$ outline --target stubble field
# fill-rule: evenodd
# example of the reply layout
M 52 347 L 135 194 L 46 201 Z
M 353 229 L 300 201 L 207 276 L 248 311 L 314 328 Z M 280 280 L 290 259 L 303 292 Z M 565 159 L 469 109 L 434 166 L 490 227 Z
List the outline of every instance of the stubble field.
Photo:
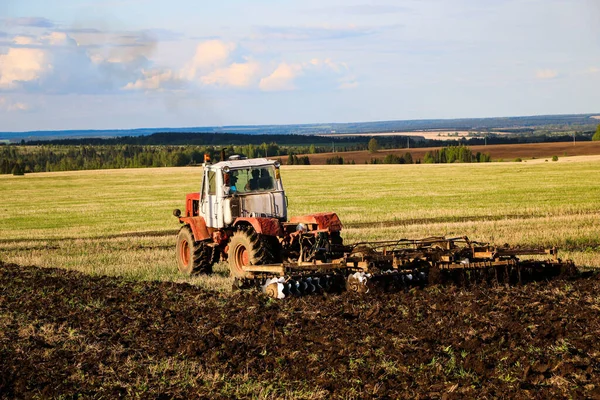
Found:
M 178 224 L 170 210 L 183 207 L 184 194 L 198 189 L 201 174 L 199 167 L 30 174 L 24 177 L 2 176 L 0 182 L 0 391 L 5 396 L 163 397 L 354 398 L 377 397 L 594 397 L 600 390 L 598 354 L 600 327 L 599 279 L 593 274 L 577 280 L 530 284 L 523 287 L 462 288 L 434 287 L 402 293 L 377 293 L 359 297 L 348 294 L 273 301 L 254 293 L 231 293 L 227 267 L 219 264 L 213 277 L 183 277 L 176 272 L 174 245 Z M 600 161 L 572 158 L 569 162 L 430 165 L 397 165 L 284 167 L 282 173 L 292 215 L 335 210 L 343 220 L 345 241 L 460 234 L 497 244 L 558 246 L 563 258 L 572 258 L 579 267 L 600 267 L 599 221 Z
M 600 240 L 598 233 L 600 186 L 600 161 L 572 158 L 570 162 L 504 164 L 398 165 L 283 167 L 282 176 L 289 202 L 289 216 L 324 211 L 336 211 L 344 224 L 343 238 L 350 242 L 391 238 L 416 238 L 437 235 L 467 235 L 472 239 L 500 244 L 558 246 L 565 257 L 574 259 L 578 265 L 600 265 Z M 200 189 L 201 168 L 184 168 L 140 169 L 29 174 L 23 177 L 0 176 L 0 253 L 4 261 L 25 265 L 66 268 L 92 274 L 120 276 L 135 279 L 180 281 L 229 288 L 226 266 L 217 268 L 217 276 L 209 279 L 186 278 L 177 274 L 174 254 L 175 236 L 180 225 L 170 212 L 175 208 L 183 208 L 185 194 Z

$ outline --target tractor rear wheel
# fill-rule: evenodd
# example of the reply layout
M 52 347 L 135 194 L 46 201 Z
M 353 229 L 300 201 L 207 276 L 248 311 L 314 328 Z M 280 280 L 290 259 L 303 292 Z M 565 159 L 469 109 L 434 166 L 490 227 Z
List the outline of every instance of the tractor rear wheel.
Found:
M 243 266 L 256 265 L 261 265 L 273 263 L 277 261 L 271 243 L 275 239 L 267 236 L 263 237 L 255 232 L 252 228 L 244 230 L 243 228 L 234 233 L 229 243 L 228 257 L 231 277 L 240 278 L 245 278 L 249 276 L 249 273 L 243 270 Z
M 203 273 L 208 274 L 212 273 L 212 269 L 214 261 L 214 247 L 209 246 L 206 241 L 195 241 L 191 230 L 187 225 L 181 228 L 177 237 L 177 244 L 176 249 L 178 268 L 180 272 L 188 275 L 201 274 Z

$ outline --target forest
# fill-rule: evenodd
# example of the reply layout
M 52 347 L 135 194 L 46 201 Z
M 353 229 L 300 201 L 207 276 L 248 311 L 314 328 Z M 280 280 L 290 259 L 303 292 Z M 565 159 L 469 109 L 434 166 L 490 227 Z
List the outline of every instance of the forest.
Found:
M 259 157 L 279 158 L 289 165 L 310 165 L 310 154 L 334 152 L 341 153 L 327 160 L 327 164 L 344 164 L 343 152 L 369 149 L 369 143 L 373 138 L 367 136 L 344 138 L 292 135 L 253 135 L 185 133 L 164 133 L 135 137 L 69 139 L 23 142 L 19 145 L 0 144 L 0 174 L 20 175 L 25 173 L 79 170 L 183 166 L 203 163 L 204 154 L 209 154 L 212 160 L 217 160 L 222 148 L 229 154 L 242 154 L 250 158 Z M 561 142 L 574 140 L 571 135 L 542 135 L 536 136 L 508 135 L 491 135 L 486 138 L 463 138 L 452 141 L 408 139 L 404 136 L 377 136 L 378 149 L 391 149 L 437 147 L 441 149 L 427 153 L 422 162 L 426 163 L 465 162 L 483 162 L 490 161 L 487 154 L 474 154 L 468 149 L 468 145 L 493 144 L 512 144 L 538 142 Z M 370 163 L 403 164 L 413 164 L 412 156 L 408 153 L 403 156 L 389 155 L 382 160 L 374 159 Z M 592 139 L 593 132 L 577 135 L 577 141 L 588 141 Z

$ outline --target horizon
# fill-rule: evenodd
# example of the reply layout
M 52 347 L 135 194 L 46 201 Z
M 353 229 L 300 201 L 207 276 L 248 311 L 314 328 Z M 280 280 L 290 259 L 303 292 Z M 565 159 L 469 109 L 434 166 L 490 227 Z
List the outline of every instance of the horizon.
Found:
M 148 126 L 144 127 L 126 128 L 81 129 L 38 130 L 22 131 L 0 131 L 0 134 L 16 134 L 39 133 L 64 132 L 107 131 L 105 132 L 154 130 L 158 131 L 162 129 L 173 131 L 179 129 L 185 130 L 192 129 L 215 129 L 230 128 L 253 127 L 275 127 L 298 126 L 332 125 L 357 124 L 387 123 L 402 122 L 452 121 L 473 120 L 513 119 L 526 118 L 551 117 L 572 116 L 590 116 L 590 125 L 600 125 L 600 112 L 596 113 L 563 114 L 517 115 L 507 116 L 485 117 L 468 117 L 411 119 L 395 120 L 352 121 L 346 122 L 317 122 L 281 124 L 263 124 L 241 125 L 201 126 L 174 126 L 169 127 L 165 126 L 154 127 Z M 445 129 L 453 129 L 452 125 L 444 128 L 422 128 L 426 130 Z M 199 133 L 216 133 L 214 132 L 196 132 Z
M 198 127 L 334 124 L 386 121 L 499 118 L 518 116 L 590 114 L 590 105 L 600 104 L 600 50 L 599 3 L 592 0 L 505 0 L 483 4 L 474 0 L 380 1 L 376 2 L 294 1 L 279 5 L 263 0 L 248 2 L 238 0 L 207 4 L 184 0 L 173 6 L 154 0 L 130 0 L 116 3 L 110 0 L 78 1 L 6 0 L 0 6 L 0 129 L 5 132 L 158 129 L 153 127 Z

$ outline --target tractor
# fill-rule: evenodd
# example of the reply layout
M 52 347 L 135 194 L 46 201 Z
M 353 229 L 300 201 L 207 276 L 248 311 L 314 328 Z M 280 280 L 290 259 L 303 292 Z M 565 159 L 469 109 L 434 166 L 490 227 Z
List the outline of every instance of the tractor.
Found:
M 240 279 L 249 278 L 259 271 L 253 266 L 289 263 L 313 263 L 317 261 L 322 263 L 342 257 L 345 250 L 340 233 L 343 226 L 335 213 L 320 213 L 291 218 L 288 222 L 287 200 L 280 174 L 280 162 L 263 158 L 250 159 L 237 155 L 214 164 L 207 161 L 203 164 L 203 177 L 200 191 L 187 194 L 185 212 L 175 209 L 174 214 L 183 225 L 178 234 L 176 247 L 178 267 L 181 272 L 187 274 L 212 273 L 213 264 L 221 260 L 228 260 L 231 275 Z

